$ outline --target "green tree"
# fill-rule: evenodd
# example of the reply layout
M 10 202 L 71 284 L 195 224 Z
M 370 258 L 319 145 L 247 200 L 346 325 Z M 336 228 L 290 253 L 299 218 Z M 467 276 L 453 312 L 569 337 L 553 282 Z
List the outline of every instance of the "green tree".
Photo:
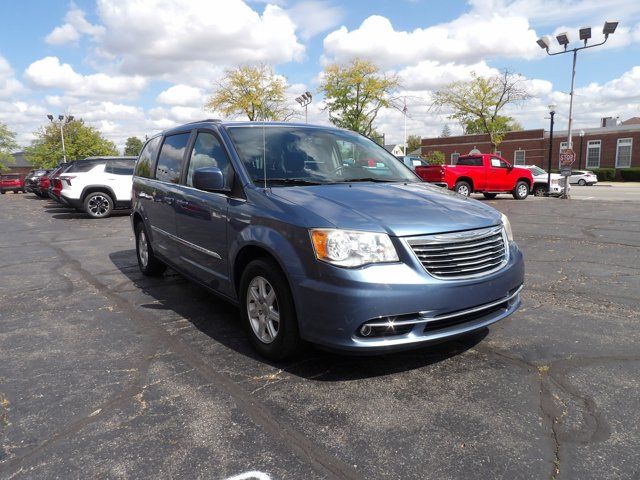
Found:
M 449 126 L 447 125 L 449 124 L 445 124 L 442 130 L 440 137 L 450 137 L 451 135 L 451 131 Z
M 505 133 L 511 131 L 522 131 L 522 126 L 511 117 L 505 116 L 497 116 L 494 122 L 496 131 Z M 486 133 L 483 122 L 478 119 L 473 120 L 469 120 L 464 124 L 465 134 L 481 134 Z
M 441 90 L 435 92 L 433 106 L 437 108 L 446 108 L 452 111 L 450 118 L 456 120 L 465 126 L 466 133 L 470 133 L 468 127 L 471 126 L 472 130 L 477 128 L 479 133 L 485 133 L 489 135 L 492 146 L 494 150 L 499 146 L 508 130 L 509 122 L 513 120 L 500 114 L 507 105 L 520 103 L 530 97 L 521 77 L 506 70 L 500 74 L 490 77 L 482 77 L 472 72 L 470 81 L 459 81 L 451 83 Z
M 407 151 L 409 154 L 417 149 L 421 149 L 421 137 L 418 135 L 409 135 L 407 138 Z
M 358 59 L 354 59 L 350 64 L 344 66 L 336 64 L 325 67 L 323 80 L 320 86 L 320 90 L 324 95 L 330 121 L 336 126 L 358 132 L 370 138 L 374 129 L 373 124 L 381 108 L 392 106 L 391 93 L 400 86 L 397 77 L 382 74 L 372 62 Z
M 251 121 L 261 120 L 266 121 L 286 121 L 296 113 L 288 105 L 286 94 L 286 82 L 284 78 L 275 74 L 272 68 L 266 65 L 250 66 L 246 65 L 230 70 L 226 70 L 223 78 L 214 84 L 214 93 L 206 103 L 205 108 L 218 111 L 228 118 L 240 115 L 245 115 Z
M 109 155 L 117 155 L 118 151 L 114 143 L 104 138 L 100 132 L 94 128 L 86 125 L 81 118 L 64 124 L 64 136 L 67 161 L 82 159 L 88 156 Z M 25 158 L 36 167 L 49 168 L 58 164 L 63 158 L 63 153 L 59 122 L 47 124 L 35 133 L 35 138 L 25 150 Z
M 437 151 L 431 151 L 426 155 L 424 157 L 430 165 L 443 165 L 445 162 L 445 156 L 443 152 L 439 151 L 435 150 Z
M 138 137 L 134 137 L 127 138 L 123 154 L 126 156 L 138 156 L 144 144 Z
M 16 134 L 10 130 L 8 128 L 4 123 L 0 122 L 0 171 L 8 170 L 8 164 L 14 164 L 14 159 L 11 154 L 18 149 L 18 145 L 15 140 Z

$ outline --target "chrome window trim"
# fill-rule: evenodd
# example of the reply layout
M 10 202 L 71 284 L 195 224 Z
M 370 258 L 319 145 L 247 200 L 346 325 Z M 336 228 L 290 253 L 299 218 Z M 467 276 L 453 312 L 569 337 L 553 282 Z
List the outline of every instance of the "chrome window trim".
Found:
M 187 241 L 183 239 L 152 225 L 151 228 L 154 231 L 188 247 L 217 259 L 222 259 L 222 257 L 217 253 Z

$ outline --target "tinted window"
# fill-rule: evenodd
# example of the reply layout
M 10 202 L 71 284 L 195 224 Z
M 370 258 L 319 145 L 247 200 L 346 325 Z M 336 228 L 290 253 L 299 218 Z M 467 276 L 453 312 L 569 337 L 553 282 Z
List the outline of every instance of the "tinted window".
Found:
M 151 178 L 152 166 L 156 156 L 157 150 L 161 137 L 158 136 L 149 140 L 144 147 L 138 159 L 135 169 L 135 175 L 146 178 Z
M 135 163 L 135 160 L 130 160 L 121 159 L 115 160 L 108 161 L 105 167 L 105 172 L 118 175 L 133 175 Z
M 482 157 L 459 157 L 456 165 L 471 166 L 483 166 L 483 162 Z
M 217 167 L 223 172 L 225 179 L 226 186 L 229 186 L 228 183 L 230 175 L 230 165 L 227 155 L 217 137 L 210 133 L 204 132 L 200 132 L 197 136 L 190 158 L 186 181 L 186 185 L 193 186 L 192 176 L 194 171 L 200 168 L 211 167 Z
M 166 137 L 160 151 L 157 164 L 155 178 L 162 181 L 174 183 L 179 183 L 184 155 L 190 135 L 190 133 L 184 133 Z
M 87 172 L 91 170 L 98 165 L 105 163 L 105 160 L 90 160 L 82 161 L 82 160 L 74 163 L 67 171 L 68 173 L 79 172 Z

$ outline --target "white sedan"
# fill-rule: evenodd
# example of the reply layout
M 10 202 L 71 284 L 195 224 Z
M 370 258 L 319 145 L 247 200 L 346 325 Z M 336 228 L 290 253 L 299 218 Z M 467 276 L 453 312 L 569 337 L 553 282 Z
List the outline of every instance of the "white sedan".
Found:
M 598 181 L 597 177 L 594 173 L 590 171 L 578 170 L 574 170 L 569 178 L 570 184 L 577 184 L 581 186 L 590 185 L 595 185 Z

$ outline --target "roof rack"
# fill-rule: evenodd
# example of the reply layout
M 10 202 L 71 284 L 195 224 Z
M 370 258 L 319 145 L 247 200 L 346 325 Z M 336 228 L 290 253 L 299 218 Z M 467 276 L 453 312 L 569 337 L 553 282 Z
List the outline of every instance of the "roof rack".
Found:
M 223 121 L 219 119 L 203 119 L 201 120 L 195 121 L 186 123 L 186 125 L 196 124 L 200 123 L 209 122 L 214 122 L 219 123 Z

